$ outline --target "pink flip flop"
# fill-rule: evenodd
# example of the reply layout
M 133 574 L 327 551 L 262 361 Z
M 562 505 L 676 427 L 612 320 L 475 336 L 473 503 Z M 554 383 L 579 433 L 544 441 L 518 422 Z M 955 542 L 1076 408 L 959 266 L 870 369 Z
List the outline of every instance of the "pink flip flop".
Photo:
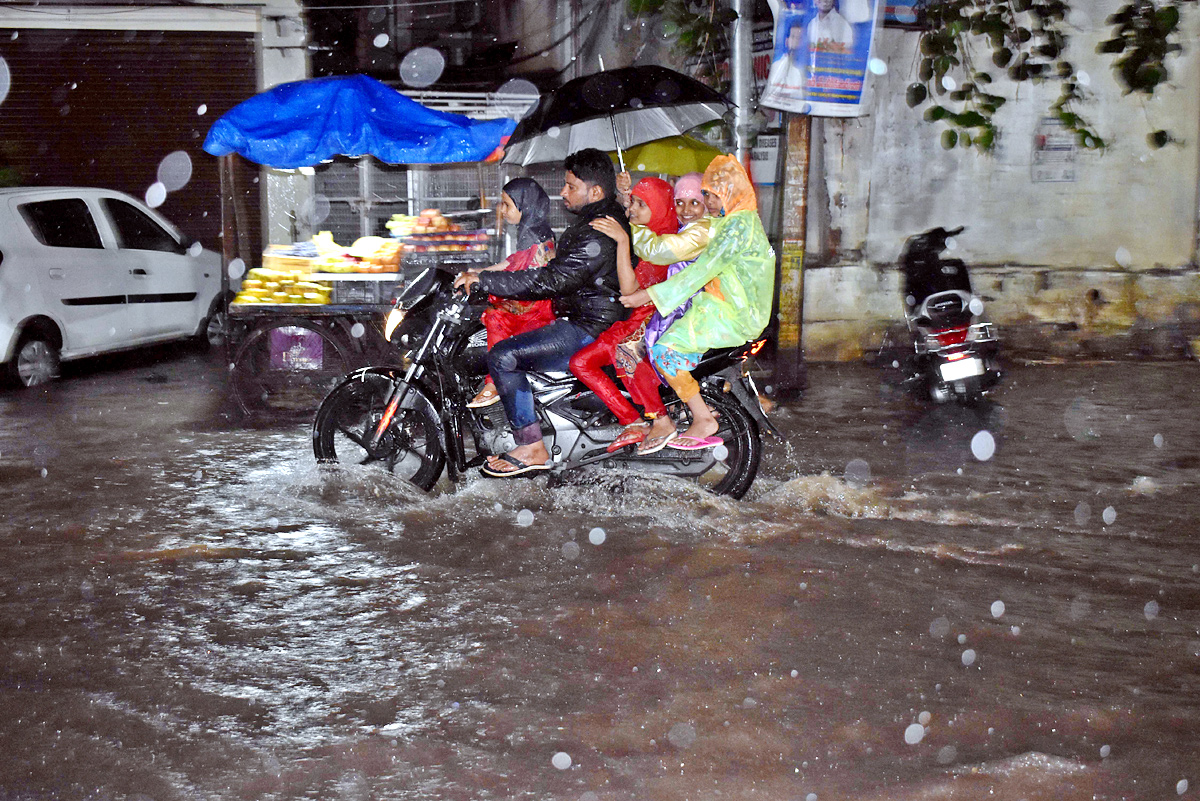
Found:
M 688 436 L 680 436 L 672 441 L 667 443 L 666 447 L 681 450 L 689 451 L 702 450 L 715 447 L 723 444 L 723 438 L 714 436 L 699 438 Z

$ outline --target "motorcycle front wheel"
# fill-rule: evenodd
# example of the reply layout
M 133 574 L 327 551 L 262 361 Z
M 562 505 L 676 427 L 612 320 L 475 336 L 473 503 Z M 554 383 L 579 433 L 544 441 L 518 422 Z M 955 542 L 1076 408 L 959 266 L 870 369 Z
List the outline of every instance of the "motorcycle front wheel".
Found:
M 426 492 L 433 487 L 446 464 L 436 408 L 419 388 L 411 387 L 383 436 L 372 446 L 372 441 L 396 382 L 386 374 L 366 372 L 352 376 L 341 383 L 322 402 L 314 419 L 313 442 L 315 457 L 321 462 L 355 462 L 359 464 L 378 464 Z

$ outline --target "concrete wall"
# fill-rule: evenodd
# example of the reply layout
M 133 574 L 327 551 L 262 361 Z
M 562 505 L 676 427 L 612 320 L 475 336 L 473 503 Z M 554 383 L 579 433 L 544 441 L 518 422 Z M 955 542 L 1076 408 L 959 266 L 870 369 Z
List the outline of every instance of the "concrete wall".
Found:
M 1110 146 L 1102 152 L 1078 151 L 1073 182 L 1036 182 L 1032 176 L 1035 132 L 1058 93 L 1057 83 L 1015 86 L 993 68 L 994 92 L 1010 98 L 996 118 L 1002 130 L 993 156 L 959 148 L 946 152 L 939 143 L 941 127 L 928 124 L 905 103 L 905 87 L 915 79 L 918 33 L 883 28 L 876 39 L 876 55 L 888 65 L 886 74 L 872 78 L 864 116 L 847 120 L 814 120 L 814 135 L 823 138 L 818 178 L 824 182 L 828 229 L 811 231 L 805 284 L 804 345 L 810 360 L 843 360 L 869 355 L 902 316 L 896 260 L 906 237 L 931 227 L 966 225 L 954 254 L 971 264 L 974 284 L 1012 351 L 1033 355 L 1181 355 L 1189 340 L 1199 336 L 1200 283 L 1195 265 L 1200 150 L 1200 12 L 1184 9 L 1185 52 L 1171 61 L 1172 80 L 1150 101 L 1123 95 L 1106 57 L 1095 53 L 1095 44 L 1110 35 L 1104 19 L 1121 4 L 1118 0 L 1102 0 L 1071 15 L 1074 30 L 1068 58 L 1088 82 L 1093 101 L 1078 108 Z M 1148 132 L 1167 128 L 1184 143 L 1155 151 L 1145 143 Z M 990 52 L 980 49 L 984 64 L 990 67 Z

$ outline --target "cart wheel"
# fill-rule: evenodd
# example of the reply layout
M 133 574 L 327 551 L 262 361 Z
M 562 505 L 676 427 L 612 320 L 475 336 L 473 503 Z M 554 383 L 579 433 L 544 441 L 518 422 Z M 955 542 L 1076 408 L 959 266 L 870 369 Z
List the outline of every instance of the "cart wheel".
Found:
M 348 350 L 339 340 L 336 331 L 312 321 L 296 318 L 284 318 L 260 324 L 249 333 L 237 349 L 230 367 L 232 389 L 242 410 L 251 415 L 267 413 L 281 417 L 304 418 L 312 415 L 324 397 L 354 366 Z

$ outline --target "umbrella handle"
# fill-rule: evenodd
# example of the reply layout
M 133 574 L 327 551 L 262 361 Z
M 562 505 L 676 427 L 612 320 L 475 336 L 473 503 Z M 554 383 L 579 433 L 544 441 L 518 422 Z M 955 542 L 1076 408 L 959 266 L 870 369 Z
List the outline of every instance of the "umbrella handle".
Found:
M 610 113 L 610 121 L 616 150 L 621 169 L 621 172 L 626 172 L 626 166 L 624 162 L 622 149 L 620 145 L 615 122 L 615 117 Z

